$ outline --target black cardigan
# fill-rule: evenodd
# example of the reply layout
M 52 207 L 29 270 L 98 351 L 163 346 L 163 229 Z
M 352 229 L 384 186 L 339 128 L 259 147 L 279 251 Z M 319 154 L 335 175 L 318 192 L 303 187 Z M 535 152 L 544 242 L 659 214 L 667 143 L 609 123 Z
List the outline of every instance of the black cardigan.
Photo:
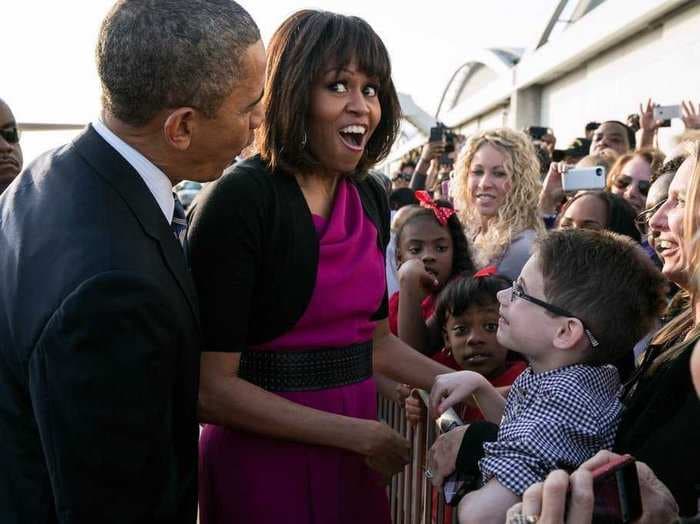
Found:
M 296 179 L 292 176 L 277 172 L 272 173 L 258 156 L 238 163 L 218 180 L 204 189 L 190 215 L 188 245 L 192 272 L 197 287 L 204 338 L 203 351 L 242 352 L 250 345 L 263 343 L 288 332 L 302 316 L 311 299 L 315 285 L 319 253 L 319 244 L 311 213 Z M 357 188 L 366 214 L 377 228 L 379 249 L 384 253 L 389 239 L 390 215 L 387 196 L 382 186 L 370 175 L 361 180 L 354 177 L 350 179 Z M 380 320 L 387 317 L 386 288 L 385 297 L 372 319 Z

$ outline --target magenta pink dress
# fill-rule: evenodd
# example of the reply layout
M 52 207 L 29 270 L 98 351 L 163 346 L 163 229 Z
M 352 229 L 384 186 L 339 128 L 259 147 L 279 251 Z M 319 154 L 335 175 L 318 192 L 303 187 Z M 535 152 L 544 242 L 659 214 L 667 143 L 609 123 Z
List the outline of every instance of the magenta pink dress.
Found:
M 201 434 L 199 489 L 200 518 L 201 524 L 388 524 L 390 520 L 387 497 L 379 476 L 365 465 L 363 457 L 345 450 L 272 439 L 256 434 L 207 425 Z M 320 244 L 319 264 L 313 296 L 303 316 L 291 331 L 251 350 L 294 351 L 346 346 L 371 340 L 375 324 L 370 318 L 378 309 L 385 293 L 385 269 L 383 257 L 378 246 L 376 228 L 364 212 L 357 189 L 348 180 L 342 180 L 338 186 L 329 221 L 317 216 L 313 217 Z M 291 401 L 328 412 L 364 419 L 377 419 L 376 385 L 371 378 L 360 383 L 318 391 L 277 393 Z

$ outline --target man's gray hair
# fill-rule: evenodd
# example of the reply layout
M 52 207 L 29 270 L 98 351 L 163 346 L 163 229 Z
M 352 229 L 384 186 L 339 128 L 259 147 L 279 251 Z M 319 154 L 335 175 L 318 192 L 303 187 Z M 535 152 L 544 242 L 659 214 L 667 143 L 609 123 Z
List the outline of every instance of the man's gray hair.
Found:
M 196 108 L 211 118 L 234 88 L 237 78 L 242 74 L 241 59 L 246 50 L 260 39 L 259 29 L 248 12 L 232 0 L 119 0 L 103 21 L 96 50 L 97 65 L 102 87 L 103 107 L 121 121 L 134 125 L 144 125 L 162 109 L 188 106 Z

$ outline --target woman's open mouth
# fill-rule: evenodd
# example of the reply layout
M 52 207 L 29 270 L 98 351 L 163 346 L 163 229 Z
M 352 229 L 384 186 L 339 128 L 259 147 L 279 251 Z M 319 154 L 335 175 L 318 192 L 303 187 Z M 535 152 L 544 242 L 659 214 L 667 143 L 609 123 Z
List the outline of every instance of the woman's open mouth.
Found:
M 366 126 L 362 125 L 349 125 L 339 130 L 339 135 L 344 145 L 354 152 L 361 152 L 364 150 L 365 140 L 365 136 L 367 132 Z

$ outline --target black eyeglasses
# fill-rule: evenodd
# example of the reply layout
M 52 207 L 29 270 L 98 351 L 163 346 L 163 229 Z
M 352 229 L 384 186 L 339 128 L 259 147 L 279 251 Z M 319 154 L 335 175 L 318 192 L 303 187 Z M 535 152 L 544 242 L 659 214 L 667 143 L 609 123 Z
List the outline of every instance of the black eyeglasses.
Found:
M 518 281 L 514 281 L 512 285 L 511 296 L 511 303 L 517 298 L 521 298 L 532 303 L 537 305 L 558 316 L 573 318 L 576 318 L 581 321 L 585 332 L 593 348 L 597 347 L 599 343 L 588 328 L 585 325 L 582 320 L 564 309 L 531 296 L 525 293 Z
M 618 189 L 623 190 L 627 189 L 634 181 L 630 176 L 622 175 L 617 177 L 613 183 Z M 640 180 L 638 183 L 638 190 L 643 196 L 647 196 L 651 183 L 645 180 Z
M 0 129 L 0 136 L 7 142 L 11 144 L 15 144 L 19 142 L 20 134 L 18 128 L 15 126 Z
M 637 215 L 634 220 L 635 225 L 639 232 L 643 235 L 647 235 L 649 231 L 649 221 L 654 214 L 664 205 L 668 198 L 664 198 L 656 204 L 650 208 L 645 210 Z

